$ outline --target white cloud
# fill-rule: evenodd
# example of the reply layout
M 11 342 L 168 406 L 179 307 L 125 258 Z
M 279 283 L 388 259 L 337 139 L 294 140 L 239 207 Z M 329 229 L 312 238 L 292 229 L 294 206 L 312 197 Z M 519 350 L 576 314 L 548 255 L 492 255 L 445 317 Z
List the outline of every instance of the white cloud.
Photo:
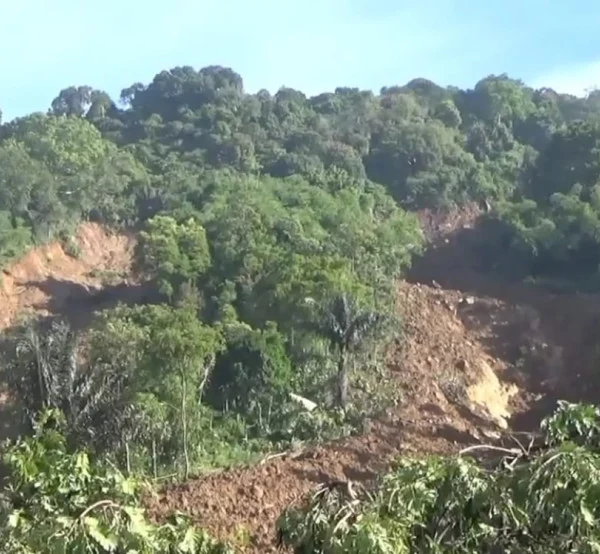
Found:
M 572 64 L 568 66 L 559 67 L 532 80 L 531 85 L 535 88 L 539 88 L 546 87 L 551 88 L 560 93 L 571 94 L 577 96 L 585 96 L 592 89 L 600 87 L 600 60 L 579 64 Z

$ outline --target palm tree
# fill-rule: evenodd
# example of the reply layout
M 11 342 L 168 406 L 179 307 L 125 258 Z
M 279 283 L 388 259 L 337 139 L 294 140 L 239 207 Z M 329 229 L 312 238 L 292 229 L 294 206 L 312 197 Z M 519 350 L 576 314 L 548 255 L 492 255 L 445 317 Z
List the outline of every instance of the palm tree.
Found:
M 78 442 L 82 441 L 110 449 L 119 439 L 131 418 L 128 409 L 130 403 L 127 394 L 127 374 L 115 364 L 112 368 L 109 363 L 88 364 L 80 361 L 79 336 L 65 322 L 55 323 L 44 332 L 34 326 L 27 326 L 16 342 L 14 350 L 6 361 L 11 378 L 9 384 L 13 393 L 19 400 L 29 424 L 33 423 L 40 412 L 46 409 L 58 409 L 64 414 L 71 439 Z
M 345 408 L 348 402 L 348 389 L 349 385 L 348 364 L 351 354 L 360 348 L 367 337 L 377 331 L 384 320 L 384 316 L 378 312 L 360 310 L 355 300 L 349 297 L 345 292 L 334 296 L 325 306 L 315 328 L 318 334 L 328 341 L 330 346 L 337 354 L 337 402 L 340 407 Z

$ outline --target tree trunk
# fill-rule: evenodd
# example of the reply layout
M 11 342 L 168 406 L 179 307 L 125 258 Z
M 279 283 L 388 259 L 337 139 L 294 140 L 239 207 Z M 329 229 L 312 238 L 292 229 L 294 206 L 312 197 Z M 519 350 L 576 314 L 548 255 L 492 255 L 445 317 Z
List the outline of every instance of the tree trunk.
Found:
M 345 409 L 348 401 L 348 385 L 349 387 L 348 373 L 347 354 L 345 351 L 341 351 L 338 361 L 338 373 L 337 377 L 338 393 L 338 406 Z
M 153 470 L 154 478 L 156 479 L 158 478 L 157 467 L 157 458 L 156 443 L 156 439 L 154 436 L 152 439 L 152 454 Z
M 182 384 L 182 404 L 181 408 L 182 420 L 183 444 L 184 457 L 185 465 L 185 476 L 186 480 L 189 476 L 190 470 L 190 465 L 188 449 L 187 424 L 187 410 L 186 401 L 187 387 L 186 378 L 183 369 L 181 374 Z
M 127 439 L 125 442 L 126 460 L 127 475 L 131 475 L 131 458 L 130 451 L 129 442 Z

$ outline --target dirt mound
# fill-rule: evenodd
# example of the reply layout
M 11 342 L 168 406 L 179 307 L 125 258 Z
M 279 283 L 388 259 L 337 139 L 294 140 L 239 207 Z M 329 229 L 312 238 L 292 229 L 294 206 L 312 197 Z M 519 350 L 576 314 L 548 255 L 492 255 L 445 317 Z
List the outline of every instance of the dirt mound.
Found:
M 132 235 L 111 233 L 98 224 L 87 223 L 80 226 L 74 238 L 74 256 L 68 254 L 58 241 L 32 250 L 18 261 L 3 270 L 0 279 L 0 330 L 9 326 L 15 322 L 16 317 L 33 311 L 39 315 L 47 315 L 69 300 L 68 287 L 50 287 L 47 283 L 71 283 L 84 287 L 101 287 L 108 280 L 115 282 L 123 281 L 130 273 L 135 240 Z M 52 300 L 53 310 L 49 305 Z
M 510 408 L 511 399 L 519 393 L 518 387 L 514 384 L 510 384 L 502 383 L 498 376 L 491 367 L 485 360 L 481 360 L 479 366 L 479 371 L 475 382 L 467 387 L 466 392 L 466 396 L 471 404 L 477 406 L 482 407 L 499 426 L 504 428 L 508 428 L 508 419 L 512 416 Z
M 448 413 L 464 414 L 462 408 L 491 421 L 503 428 L 507 428 L 507 419 L 511 415 L 509 406 L 511 398 L 518 394 L 519 390 L 515 383 L 506 383 L 508 366 L 502 358 L 490 355 L 487 345 L 487 338 L 494 332 L 490 327 L 491 320 L 477 328 L 464 326 L 463 317 L 468 313 L 481 308 L 487 313 L 499 310 L 499 303 L 492 299 L 481 299 L 418 284 L 402 283 L 399 291 L 407 333 L 405 350 L 395 355 L 401 361 L 402 371 L 414 373 L 414 381 L 419 388 L 410 392 L 417 401 L 418 414 L 423 412 L 418 399 L 432 397 L 431 388 L 438 389 L 453 405 L 447 409 Z M 458 424 L 460 420 L 453 417 L 454 425 Z M 430 371 L 424 371 L 423 360 Z M 440 396 L 433 393 L 436 399 Z
M 441 210 L 424 209 L 417 212 L 417 216 L 427 239 L 435 243 L 437 241 L 461 229 L 468 229 L 473 227 L 484 211 L 478 203 L 470 203 L 458 209 L 439 211 Z
M 479 258 L 481 254 L 479 235 L 481 231 L 470 224 L 456 229 L 439 238 L 423 257 L 415 263 L 408 277 L 412 284 L 426 283 L 435 284 L 447 294 L 479 298 L 474 306 L 461 310 L 461 318 L 469 333 L 478 332 L 491 357 L 505 361 L 511 379 L 517 384 L 521 392 L 511 403 L 518 403 L 526 396 L 530 414 L 533 415 L 532 404 L 538 404 L 537 418 L 527 418 L 521 423 L 513 421 L 517 427 L 528 426 L 553 409 L 558 398 L 570 400 L 600 402 L 600 374 L 598 370 L 600 355 L 596 330 L 600 324 L 600 294 L 587 294 L 547 288 L 519 282 L 509 282 L 490 273 L 482 272 Z
M 170 487 L 148 502 L 149 511 L 156 519 L 177 509 L 189 514 L 198 525 L 217 536 L 245 547 L 242 551 L 263 554 L 277 552 L 275 541 L 275 523 L 284 508 L 321 483 L 342 480 L 367 481 L 386 468 L 391 458 L 399 453 L 447 453 L 456 449 L 451 442 L 435 434 L 433 428 L 427 433 L 421 428 L 394 420 L 377 424 L 368 436 L 332 443 L 324 447 L 265 461 L 255 466 L 239 468 L 214 474 Z M 251 544 L 241 545 L 235 538 L 243 535 L 250 536 Z
M 437 281 L 466 284 L 445 289 L 428 274 L 433 286 L 404 282 L 399 285 L 398 292 L 405 329 L 404 339 L 389 350 L 389 366 L 404 394 L 402 405 L 389 414 L 385 421 L 374 422 L 366 434 L 308 450 L 297 456 L 280 457 L 255 466 L 225 471 L 167 488 L 149 503 L 150 511 L 157 519 L 177 509 L 189 513 L 197 523 L 220 538 L 232 540 L 244 535 L 251 537 L 251 544 L 244 545 L 243 551 L 260 553 L 275 552 L 274 524 L 281 511 L 319 483 L 341 479 L 368 480 L 388 467 L 393 458 L 406 453 L 450 453 L 467 444 L 489 442 L 490 432 L 511 426 L 531 428 L 554 407 L 557 397 L 577 400 L 592 398 L 598 391 L 598 378 L 594 378 L 598 355 L 593 345 L 600 312 L 600 295 L 553 295 L 532 287 L 494 283 L 488 279 L 486 290 L 472 287 L 479 277 L 466 273 L 461 277 L 451 271 L 434 274 Z

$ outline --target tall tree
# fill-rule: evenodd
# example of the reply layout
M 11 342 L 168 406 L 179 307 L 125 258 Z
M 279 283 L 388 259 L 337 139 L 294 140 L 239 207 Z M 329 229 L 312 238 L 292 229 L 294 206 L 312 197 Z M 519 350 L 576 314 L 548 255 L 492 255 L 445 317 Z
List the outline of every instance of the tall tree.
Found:
M 330 347 L 337 353 L 337 402 L 340 407 L 346 408 L 348 403 L 349 375 L 349 366 L 350 356 L 362 346 L 366 339 L 380 329 L 384 319 L 383 314 L 366 310 L 361 310 L 356 301 L 344 292 L 333 297 L 327 305 L 323 308 L 319 318 L 316 323 L 315 329 L 319 335 L 329 342 Z

